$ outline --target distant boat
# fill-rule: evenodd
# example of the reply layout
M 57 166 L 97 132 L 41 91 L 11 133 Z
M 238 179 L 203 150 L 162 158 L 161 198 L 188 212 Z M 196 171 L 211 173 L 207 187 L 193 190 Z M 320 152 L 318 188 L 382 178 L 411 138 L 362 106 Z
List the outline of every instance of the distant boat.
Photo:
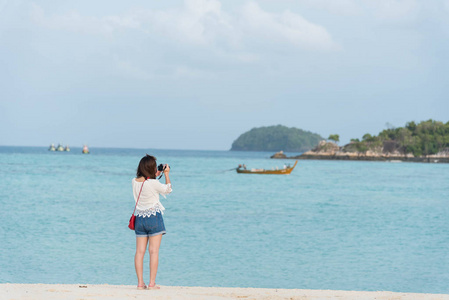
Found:
M 84 145 L 82 151 L 83 154 L 89 154 L 90 153 L 88 148 L 87 145 Z
M 64 147 L 64 151 L 65 151 L 69 152 L 70 150 L 70 148 L 67 144 L 65 148 Z
M 56 151 L 64 151 L 64 147 L 60 144 L 59 143 L 56 149 Z
M 56 149 L 54 145 L 55 144 L 51 144 L 48 150 L 49 151 L 56 151 Z
M 248 170 L 239 165 L 238 169 L 237 167 L 236 169 L 237 173 L 242 174 L 263 174 L 282 175 L 287 175 L 291 173 L 297 164 L 298 161 L 296 160 L 294 165 L 292 167 L 286 166 L 285 168 L 281 169 L 272 170 L 258 169 L 254 169 Z

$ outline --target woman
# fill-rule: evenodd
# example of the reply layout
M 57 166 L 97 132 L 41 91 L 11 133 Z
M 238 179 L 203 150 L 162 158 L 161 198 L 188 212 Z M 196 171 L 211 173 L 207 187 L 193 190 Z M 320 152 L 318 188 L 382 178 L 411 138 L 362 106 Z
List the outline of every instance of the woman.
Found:
M 165 209 L 159 201 L 159 196 L 161 193 L 164 197 L 172 191 L 169 175 L 170 169 L 166 164 L 163 173 L 165 177 L 166 184 L 162 184 L 156 179 L 161 173 L 157 168 L 156 158 L 147 154 L 146 156 L 141 159 L 138 167 L 136 177 L 132 181 L 133 192 L 135 201 L 139 199 L 137 204 L 135 213 L 136 217 L 135 225 L 136 241 L 135 266 L 138 282 L 137 289 L 160 289 L 155 283 L 158 265 L 158 256 L 162 236 L 166 233 L 162 215 Z M 148 287 L 145 284 L 143 278 L 143 262 L 146 249 L 149 243 L 150 267 L 150 281 Z

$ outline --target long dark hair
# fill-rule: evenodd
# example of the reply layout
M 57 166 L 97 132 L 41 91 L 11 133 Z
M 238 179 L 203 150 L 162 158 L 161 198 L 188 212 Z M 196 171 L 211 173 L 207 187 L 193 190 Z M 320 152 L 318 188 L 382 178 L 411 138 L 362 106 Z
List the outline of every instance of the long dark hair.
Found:
M 137 169 L 136 176 L 137 177 L 143 177 L 147 178 L 156 179 L 156 165 L 157 167 L 156 159 L 155 157 L 147 154 L 140 161 Z

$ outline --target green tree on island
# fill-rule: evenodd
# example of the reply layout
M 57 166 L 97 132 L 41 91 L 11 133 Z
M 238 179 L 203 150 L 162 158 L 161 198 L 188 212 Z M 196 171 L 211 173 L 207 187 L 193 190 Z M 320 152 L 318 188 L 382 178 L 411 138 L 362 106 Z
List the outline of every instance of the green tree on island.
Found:
M 317 134 L 292 127 L 290 128 L 280 125 L 273 126 L 254 128 L 242 134 L 233 142 L 231 151 L 279 151 L 281 150 L 291 152 L 305 152 L 315 147 L 324 138 Z
M 337 134 L 331 134 L 330 136 L 329 134 L 328 140 L 332 140 L 336 143 L 340 142 L 339 141 L 339 135 Z
M 357 139 L 351 139 L 351 143 L 344 147 L 344 151 L 352 151 L 365 152 L 369 150 L 376 152 L 382 151 L 387 153 L 397 152 L 405 155 L 412 154 L 416 157 L 435 154 L 441 152 L 449 152 L 449 122 L 445 123 L 430 119 L 416 124 L 414 121 L 406 123 L 405 127 L 390 127 L 382 131 L 376 137 L 368 133 L 362 136 L 362 142 Z
M 362 140 L 365 141 L 369 142 L 373 140 L 373 136 L 372 138 L 371 134 L 367 133 L 364 135 L 363 134 Z

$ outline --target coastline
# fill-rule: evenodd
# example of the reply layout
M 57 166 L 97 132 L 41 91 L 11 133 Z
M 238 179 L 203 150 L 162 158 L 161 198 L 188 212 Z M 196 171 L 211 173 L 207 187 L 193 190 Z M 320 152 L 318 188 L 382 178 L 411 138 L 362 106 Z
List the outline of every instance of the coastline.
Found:
M 348 151 L 348 145 L 351 146 L 351 144 L 341 147 L 336 144 L 331 142 L 321 141 L 316 148 L 295 156 L 287 156 L 281 151 L 274 154 L 269 158 L 276 159 L 314 160 L 336 160 L 359 161 L 372 161 L 395 162 L 407 162 L 430 163 L 449 163 L 449 150 L 441 151 L 436 154 L 421 156 L 415 156 L 410 153 L 405 154 L 397 151 L 388 152 L 378 148 L 376 151 L 369 150 L 364 152 L 355 151 Z
M 356 155 L 345 153 L 328 154 L 316 153 L 305 153 L 299 156 L 287 157 L 282 158 L 287 159 L 312 160 L 337 160 L 360 161 L 372 161 L 395 162 L 407 162 L 430 163 L 449 163 L 449 157 L 412 157 L 408 156 L 388 155 L 360 155 Z M 278 158 L 277 156 L 272 158 Z
M 299 299 L 303 300 L 316 299 L 424 299 L 449 299 L 449 294 L 433 294 L 407 293 L 383 291 L 351 291 L 327 290 L 283 289 L 244 288 L 206 287 L 193 287 L 161 286 L 161 290 L 137 290 L 135 286 L 123 285 L 109 285 L 105 284 L 101 285 L 79 284 L 16 284 L 4 283 L 0 285 L 0 299 L 13 299 L 17 300 L 34 299 L 43 299 L 47 300 L 58 299 L 125 299 L 131 298 L 136 299 L 169 299 L 271 299 Z

